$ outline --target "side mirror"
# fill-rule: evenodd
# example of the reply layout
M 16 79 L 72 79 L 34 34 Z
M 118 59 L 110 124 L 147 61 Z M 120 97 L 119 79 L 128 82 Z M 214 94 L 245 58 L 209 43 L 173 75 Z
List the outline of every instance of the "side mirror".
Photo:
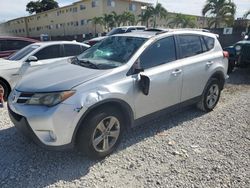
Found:
M 149 77 L 148 77 L 144 75 L 140 75 L 139 86 L 141 90 L 144 95 L 148 95 L 149 93 L 150 83 L 150 81 Z
M 27 62 L 34 62 L 38 61 L 37 57 L 35 56 L 30 56 L 29 58 L 28 56 Z

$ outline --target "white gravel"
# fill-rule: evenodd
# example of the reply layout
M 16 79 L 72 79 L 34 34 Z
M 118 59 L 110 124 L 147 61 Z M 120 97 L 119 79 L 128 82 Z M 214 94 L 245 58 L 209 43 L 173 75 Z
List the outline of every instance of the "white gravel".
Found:
M 237 188 L 250 187 L 250 69 L 241 69 L 236 71 L 232 74 L 217 106 L 213 112 L 206 114 L 192 107 L 185 109 L 180 113 L 174 113 L 167 115 L 145 125 L 136 128 L 127 132 L 119 149 L 113 154 L 101 161 L 92 161 L 82 156 L 74 151 L 63 152 L 47 151 L 26 140 L 13 126 L 10 122 L 6 109 L 0 109 L 0 187 L 122 187 L 233 187 Z

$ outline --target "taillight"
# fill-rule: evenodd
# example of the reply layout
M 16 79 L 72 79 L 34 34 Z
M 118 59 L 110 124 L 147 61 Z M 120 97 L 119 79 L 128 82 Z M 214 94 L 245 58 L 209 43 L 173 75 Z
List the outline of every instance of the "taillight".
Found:
M 229 53 L 227 51 L 223 51 L 223 57 L 228 59 L 229 57 Z

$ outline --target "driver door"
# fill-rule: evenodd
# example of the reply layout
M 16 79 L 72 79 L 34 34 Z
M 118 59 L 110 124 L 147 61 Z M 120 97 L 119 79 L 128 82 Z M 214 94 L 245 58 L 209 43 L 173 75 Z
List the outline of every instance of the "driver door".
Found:
M 145 50 L 141 55 L 139 59 L 140 67 L 144 69 L 144 72 L 140 73 L 150 78 L 150 82 L 149 95 L 144 95 L 139 88 L 136 84 L 135 91 L 135 96 L 134 101 L 135 107 L 135 113 L 136 119 L 171 106 L 180 103 L 181 96 L 182 80 L 182 68 L 176 57 L 175 41 L 173 36 L 158 40 L 154 43 Z

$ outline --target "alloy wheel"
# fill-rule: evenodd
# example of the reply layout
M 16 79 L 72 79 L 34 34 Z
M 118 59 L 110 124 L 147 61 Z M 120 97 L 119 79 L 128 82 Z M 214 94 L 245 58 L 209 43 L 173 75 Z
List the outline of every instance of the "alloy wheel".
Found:
M 92 138 L 92 143 L 95 150 L 99 152 L 105 152 L 110 150 L 115 144 L 120 134 L 120 124 L 119 120 L 115 117 L 113 116 L 109 116 L 100 121 L 98 125 L 96 127 L 93 133 Z
M 208 91 L 208 93 L 206 99 L 207 106 L 210 108 L 214 108 L 213 107 L 216 103 L 219 97 L 219 86 L 216 84 L 212 84 Z

